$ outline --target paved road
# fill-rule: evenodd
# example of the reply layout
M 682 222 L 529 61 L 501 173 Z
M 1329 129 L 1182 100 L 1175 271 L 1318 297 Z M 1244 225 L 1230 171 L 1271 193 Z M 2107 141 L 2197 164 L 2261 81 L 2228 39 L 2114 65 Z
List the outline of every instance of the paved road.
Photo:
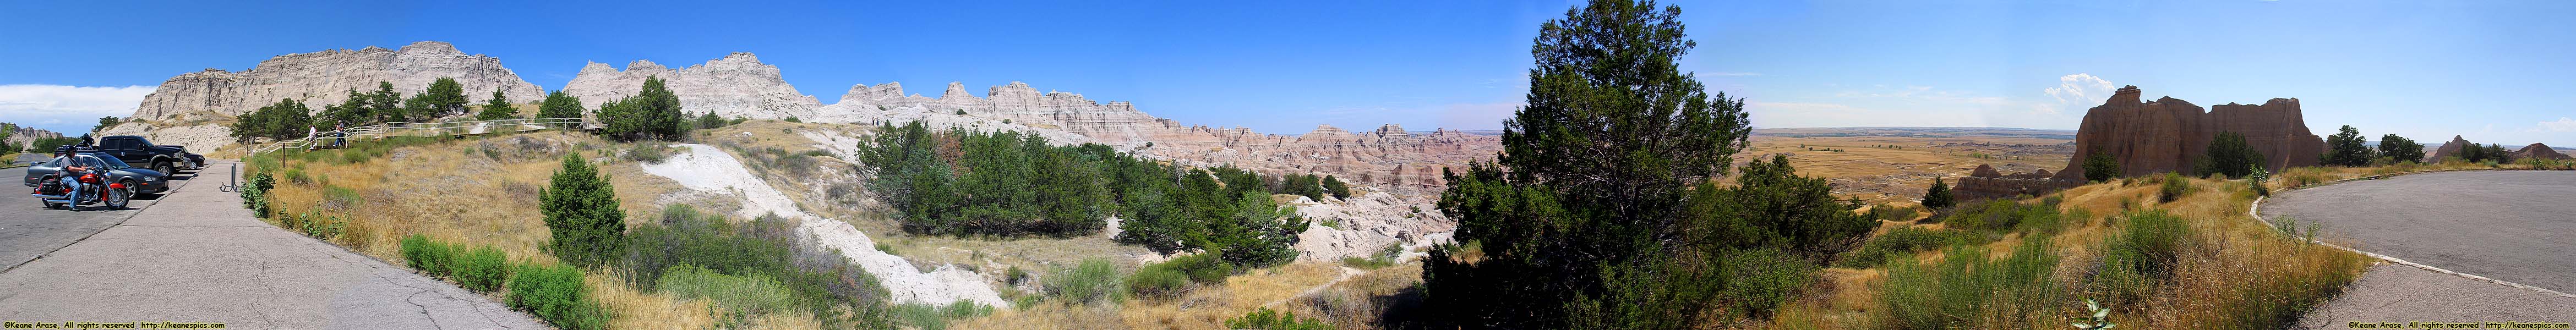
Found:
M 189 181 L 165 197 L 136 211 L 98 212 L 101 217 L 131 216 L 122 220 L 106 220 L 110 226 L 0 274 L 0 321 L 31 322 L 215 322 L 236 329 L 544 329 L 544 325 L 485 297 L 330 244 L 276 228 L 251 217 L 235 195 L 217 191 L 219 177 Z M 69 213 L 64 211 L 33 213 L 34 202 L 0 207 L 12 219 Z M 5 246 L 41 246 L 44 242 L 17 242 L 14 238 Z M 46 230 L 77 232 L 85 226 L 61 226 Z M 29 237 L 62 237 L 66 234 L 48 234 Z
M 14 268 L 44 254 L 66 246 L 116 224 L 150 206 L 157 203 L 162 196 L 153 195 L 137 196 L 125 210 L 105 210 L 102 206 L 95 211 L 44 210 L 38 200 L 26 193 L 33 189 L 23 187 L 24 168 L 0 169 L 0 178 L 13 184 L 0 185 L 9 188 L 0 188 L 0 213 L 7 216 L 0 216 L 0 271 Z M 185 184 L 193 182 L 194 174 L 184 173 L 173 177 L 172 184 Z M 201 189 L 211 190 L 222 183 L 212 183 Z M 220 171 L 211 182 L 223 180 Z
M 2341 296 L 2304 314 L 2296 329 L 2351 329 L 2354 322 L 2372 323 L 2383 322 L 2502 322 L 2561 323 L 2576 322 L 2576 300 L 2395 264 L 2384 264 L 2371 268 L 2358 280 L 2346 287 Z
M 2472 274 L 2563 292 L 2576 292 L 2576 171 L 2464 171 L 2405 175 L 2386 179 L 2349 182 L 2283 193 L 2260 207 L 2264 217 L 2277 221 L 2285 217 L 2325 223 L 2326 236 L 2348 237 L 2359 242 L 2354 248 L 2463 273 Z

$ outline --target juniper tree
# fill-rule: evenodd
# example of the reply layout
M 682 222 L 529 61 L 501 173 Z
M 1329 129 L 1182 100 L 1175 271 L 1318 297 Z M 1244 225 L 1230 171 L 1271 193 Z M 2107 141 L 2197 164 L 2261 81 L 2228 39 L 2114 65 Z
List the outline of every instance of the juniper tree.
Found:
M 2419 162 L 2424 156 L 2423 146 L 2415 141 L 2393 134 L 2387 134 L 2380 139 L 2378 149 L 2379 156 L 2392 158 L 2399 162 Z
M 1787 289 L 1737 280 L 1744 278 L 1808 278 L 1815 269 L 1810 261 L 1779 257 L 1793 253 L 1824 258 L 1838 250 L 1833 243 L 1869 231 L 1868 220 L 1849 211 L 1857 207 L 1835 199 L 1822 179 L 1796 176 L 1782 155 L 1768 164 L 1748 165 L 1735 188 L 1714 184 L 1733 170 L 1731 155 L 1742 150 L 1750 130 L 1743 99 L 1710 93 L 1693 75 L 1679 69 L 1677 59 L 1697 45 L 1684 37 L 1679 8 L 1624 0 L 1600 0 L 1568 10 L 1565 17 L 1544 22 L 1534 42 L 1526 105 L 1504 122 L 1503 150 L 1493 163 L 1475 162 L 1463 172 L 1443 171 L 1449 185 L 1438 202 L 1440 211 L 1459 222 L 1456 240 L 1471 245 L 1440 244 L 1424 264 L 1426 316 L 1439 327 L 1667 329 L 1697 327 L 1719 310 L 1740 315 L 1765 313 Z M 1470 251 L 1483 253 L 1482 261 L 1468 262 L 1451 258 Z M 1728 264 L 1779 265 L 1738 272 Z
M 614 260 L 623 254 L 624 232 L 624 215 L 610 182 L 598 169 L 576 155 L 566 155 L 562 161 L 561 169 L 553 174 L 549 186 L 539 192 L 541 212 L 551 235 L 547 248 L 564 262 L 587 267 L 600 265 Z
M 2205 154 L 2197 164 L 2196 173 L 2203 175 L 2214 173 L 2223 174 L 2231 178 L 2242 177 L 2250 173 L 2246 169 L 2256 166 L 2264 166 L 2266 162 L 2263 155 L 2249 146 L 2243 135 L 2233 132 L 2220 132 L 2206 148 Z M 2363 158 L 2366 164 L 2368 158 Z
M 518 112 L 516 107 L 509 102 L 502 89 L 495 88 L 490 99 L 477 116 L 477 120 L 490 120 L 513 119 L 518 118 Z
M 583 118 L 584 109 L 579 98 L 567 94 L 560 90 L 548 94 L 541 103 L 536 118 Z M 573 124 L 558 124 L 564 126 L 570 126 Z
M 2120 177 L 2123 173 L 2117 160 L 2108 153 L 2102 152 L 2097 152 L 2084 158 L 2082 168 L 2085 177 L 2088 182 L 2105 182 Z
M 1938 210 L 1952 206 L 1954 202 L 1951 190 L 1947 184 L 1941 178 L 1936 177 L 1934 182 L 1927 188 L 1927 192 L 1921 200 L 1921 204 L 1926 208 Z
M 429 114 L 421 117 L 430 118 L 441 117 L 465 113 L 467 101 L 462 85 L 452 78 L 440 78 L 430 84 L 420 96 L 426 104 Z
M 2364 138 L 2358 130 L 2348 125 L 2344 125 L 2339 129 L 2339 133 L 2331 135 L 2327 139 L 2328 151 L 2320 162 L 2326 165 L 2345 166 L 2368 166 L 2372 160 L 2376 158 L 2373 150 L 2364 145 Z M 2242 176 L 2241 170 L 2233 170 L 2243 166 L 2219 167 L 2231 172 L 2231 176 Z

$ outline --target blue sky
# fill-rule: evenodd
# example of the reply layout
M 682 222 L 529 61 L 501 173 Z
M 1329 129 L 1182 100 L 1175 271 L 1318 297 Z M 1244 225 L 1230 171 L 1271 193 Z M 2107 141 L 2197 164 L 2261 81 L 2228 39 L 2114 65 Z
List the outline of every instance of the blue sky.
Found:
M 78 2 L 11 2 L 0 5 L 0 71 L 0 119 L 61 131 L 85 131 L 99 115 L 124 115 L 156 84 L 174 75 L 209 68 L 242 70 L 278 54 L 441 40 L 470 53 L 492 54 L 533 84 L 558 89 L 588 61 L 622 66 L 638 58 L 681 67 L 740 51 L 755 52 L 805 93 L 832 103 L 853 84 L 901 81 L 910 93 L 935 95 L 948 81 L 964 82 L 974 93 L 1015 80 L 1105 101 L 1134 101 L 1141 110 L 1190 124 L 1249 127 L 1268 133 L 1302 133 L 1322 123 L 1358 130 L 1389 122 L 1415 128 L 1495 129 L 1525 92 L 1529 42 L 1540 22 L 1563 15 L 1567 2 L 1340 2 L 1230 3 L 1136 2 L 672 2 L 576 3 L 463 2 L 391 4 L 320 1 L 246 6 L 200 2 L 150 2 L 101 6 Z M 2371 136 L 2395 133 L 2434 143 L 2459 134 L 2478 142 L 2576 144 L 2576 93 L 2563 92 L 2576 78 L 2576 22 L 2555 17 L 2576 11 L 2576 2 L 2556 1 L 2287 1 L 2012 1 L 1927 4 L 1914 2 L 1677 1 L 1699 47 L 1684 63 L 1713 89 L 1748 99 L 1760 127 L 1907 126 L 1993 126 L 2070 129 L 2118 85 L 2141 85 L 2149 98 L 2169 95 L 2205 105 L 2300 97 L 2308 122 L 2321 136 L 2346 123 Z

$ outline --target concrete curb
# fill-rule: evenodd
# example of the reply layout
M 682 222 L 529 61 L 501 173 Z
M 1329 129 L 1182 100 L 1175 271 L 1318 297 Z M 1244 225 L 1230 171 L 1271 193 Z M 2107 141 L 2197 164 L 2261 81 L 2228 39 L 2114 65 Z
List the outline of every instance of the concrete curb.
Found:
M 2416 263 L 2389 256 L 2319 241 L 2308 241 L 2311 243 L 2357 253 L 2390 263 L 2408 266 L 2448 275 L 2517 288 L 2568 298 L 2576 298 L 2576 294 L 2565 293 L 2527 285 L 2494 279 L 2478 275 L 2462 273 L 2424 264 Z M 2412 174 L 2459 171 L 2483 171 L 2504 169 L 2454 169 L 2430 171 L 2410 172 L 2352 178 L 2302 186 L 2284 190 L 2283 192 L 2294 190 L 2335 184 L 2349 181 L 2370 180 Z M 2269 196 L 2259 196 L 2249 206 L 2248 215 L 2268 228 L 2274 227 L 2274 223 L 2258 214 L 2262 203 L 2267 200 Z

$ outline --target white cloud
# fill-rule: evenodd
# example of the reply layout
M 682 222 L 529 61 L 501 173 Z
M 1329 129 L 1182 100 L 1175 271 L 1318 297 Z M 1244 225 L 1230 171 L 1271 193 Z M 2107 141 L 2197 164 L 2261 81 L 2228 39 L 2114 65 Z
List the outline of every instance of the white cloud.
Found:
M 2059 77 L 2061 83 L 2057 86 L 2045 89 L 2045 93 L 2058 100 L 2059 107 L 2043 107 L 2038 110 L 2050 114 L 2058 114 L 2060 109 L 2064 109 L 2070 106 L 2089 108 L 2090 104 L 2095 104 L 2108 98 L 2114 90 L 2115 83 L 2093 76 L 2088 73 L 2078 73 Z
M 0 122 L 15 122 L 68 133 L 84 132 L 100 117 L 112 116 L 123 117 L 132 115 L 142 99 L 157 88 L 152 86 L 98 87 L 55 85 L 16 84 L 0 86 Z
M 2552 132 L 2576 132 L 2576 119 L 2572 119 L 2568 117 L 2562 117 L 2555 121 L 2545 121 L 2537 123 L 2543 129 Z

